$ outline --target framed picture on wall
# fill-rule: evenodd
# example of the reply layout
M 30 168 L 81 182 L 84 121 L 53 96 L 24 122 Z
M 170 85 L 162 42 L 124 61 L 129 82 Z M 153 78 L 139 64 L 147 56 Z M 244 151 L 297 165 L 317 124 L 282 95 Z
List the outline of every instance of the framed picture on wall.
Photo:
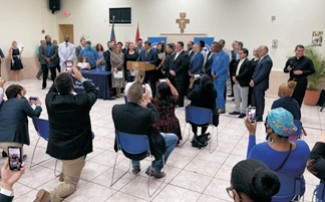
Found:
M 324 31 L 313 31 L 312 34 L 312 46 L 322 46 L 323 32 Z

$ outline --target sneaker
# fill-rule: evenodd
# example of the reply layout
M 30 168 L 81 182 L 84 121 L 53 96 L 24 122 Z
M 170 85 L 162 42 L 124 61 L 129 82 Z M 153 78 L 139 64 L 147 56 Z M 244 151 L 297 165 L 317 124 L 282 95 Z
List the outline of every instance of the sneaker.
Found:
M 136 166 L 138 165 L 134 166 L 133 165 L 132 172 L 133 174 L 137 174 L 141 171 L 140 166 Z
M 47 190 L 42 189 L 37 193 L 36 197 L 33 202 L 50 202 L 50 199 L 49 192 L 45 191 Z
M 240 118 L 245 118 L 246 116 L 246 114 L 242 113 L 237 117 Z
M 150 176 L 155 177 L 153 178 L 159 179 L 164 177 L 167 175 L 163 172 L 162 171 L 159 175 L 154 172 L 156 171 L 150 170 L 150 168 L 149 166 L 145 173 Z
M 229 115 L 240 115 L 240 112 L 234 111 L 232 112 L 230 112 Z

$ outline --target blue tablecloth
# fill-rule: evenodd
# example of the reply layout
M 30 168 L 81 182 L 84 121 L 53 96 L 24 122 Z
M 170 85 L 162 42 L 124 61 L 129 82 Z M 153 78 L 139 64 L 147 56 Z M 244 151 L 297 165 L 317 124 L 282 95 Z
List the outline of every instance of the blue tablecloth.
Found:
M 107 99 L 111 99 L 110 93 L 111 77 L 111 72 L 99 70 L 89 70 L 91 71 L 85 70 L 81 70 L 81 72 L 84 78 L 85 78 L 92 81 L 94 85 L 98 88 L 99 91 L 98 98 L 101 98 L 105 100 Z M 75 86 L 74 90 L 78 93 L 82 93 L 84 92 L 84 88 L 82 84 L 75 79 L 74 80 L 74 86 Z

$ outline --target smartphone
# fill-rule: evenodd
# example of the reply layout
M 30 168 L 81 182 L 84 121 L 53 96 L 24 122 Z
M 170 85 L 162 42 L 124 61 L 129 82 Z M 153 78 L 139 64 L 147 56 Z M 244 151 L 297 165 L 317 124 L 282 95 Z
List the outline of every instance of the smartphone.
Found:
M 162 83 L 166 82 L 166 79 L 159 79 L 159 82 Z
M 10 170 L 15 171 L 19 171 L 21 169 L 22 161 L 22 155 L 21 148 L 17 147 L 13 147 L 9 146 L 8 149 L 8 156 L 9 166 Z
M 256 108 L 254 107 L 249 107 L 247 110 L 247 114 L 246 114 L 251 123 L 253 123 L 255 121 L 256 117 Z
M 35 104 L 35 103 L 38 98 L 39 97 L 35 97 L 31 96 L 30 98 L 29 96 L 29 102 L 30 102 L 34 104 Z
M 72 67 L 73 66 L 73 62 L 71 61 L 66 61 L 66 67 Z

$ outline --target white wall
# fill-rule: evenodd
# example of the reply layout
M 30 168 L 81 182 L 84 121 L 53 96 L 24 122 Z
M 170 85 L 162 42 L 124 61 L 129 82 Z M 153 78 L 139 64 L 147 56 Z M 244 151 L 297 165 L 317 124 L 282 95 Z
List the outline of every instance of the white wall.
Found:
M 149 36 L 158 36 L 162 33 L 179 33 L 178 25 L 175 21 L 179 16 L 179 12 L 186 12 L 191 22 L 186 26 L 185 33 L 203 33 L 218 39 L 222 38 L 226 40 L 226 47 L 230 48 L 231 42 L 236 39 L 244 42 L 244 46 L 251 50 L 262 44 L 271 46 L 272 39 L 277 39 L 279 43 L 278 49 L 270 49 L 270 54 L 274 62 L 273 70 L 281 71 L 288 56 L 293 55 L 293 50 L 296 44 L 300 43 L 307 45 L 311 43 L 312 31 L 325 31 L 325 13 L 323 9 L 325 5 L 324 0 L 238 0 L 61 0 L 61 11 L 53 15 L 48 9 L 48 0 L 0 0 L 0 11 L 2 18 L 0 22 L 0 47 L 7 56 L 12 40 L 25 43 L 24 58 L 34 58 L 36 47 L 46 34 L 50 34 L 54 40 L 58 37 L 58 24 L 74 24 L 75 43 L 83 34 L 95 43 L 105 44 L 110 37 L 111 27 L 108 23 L 108 7 L 132 7 L 132 25 L 116 25 L 115 30 L 117 40 L 123 42 L 127 40 L 134 41 L 137 23 L 139 23 L 141 36 L 144 40 Z M 61 14 L 67 10 L 71 16 L 65 17 Z M 324 46 L 318 48 L 323 54 L 325 50 Z M 276 21 L 271 20 L 272 15 L 276 15 Z M 46 32 L 44 34 L 40 33 L 43 28 Z M 38 66 L 36 62 L 29 66 Z
M 36 48 L 39 44 L 40 39 L 44 39 L 45 34 L 49 34 L 55 37 L 57 32 L 56 27 L 56 16 L 51 14 L 48 10 L 47 1 L 43 0 L 0 0 L 0 11 L 2 20 L 0 22 L 0 46 L 7 57 L 13 40 L 20 42 L 22 42 L 25 46 L 23 57 L 29 57 L 34 56 Z M 43 29 L 47 32 L 43 35 L 41 31 Z
M 109 39 L 111 28 L 104 20 L 107 19 L 109 7 L 132 6 L 132 25 L 115 25 L 115 32 L 118 41 L 135 40 L 136 23 L 140 23 L 140 29 L 141 37 L 145 39 L 148 36 L 158 36 L 162 33 L 179 33 L 179 29 L 175 21 L 179 16 L 179 13 L 185 11 L 191 22 L 186 26 L 185 33 L 205 33 L 218 39 L 222 38 L 226 40 L 228 49 L 232 41 L 236 39 L 243 41 L 245 46 L 251 50 L 259 45 L 263 44 L 271 46 L 272 39 L 277 39 L 279 43 L 278 49 L 271 49 L 270 52 L 274 62 L 274 69 L 281 70 L 288 56 L 292 56 L 294 47 L 299 43 L 306 45 L 311 44 L 311 39 L 312 31 L 325 31 L 325 12 L 322 11 L 325 6 L 325 1 L 321 0 L 251 0 L 176 0 L 110 0 L 72 0 L 68 1 L 62 1 L 63 9 L 68 11 L 72 14 L 66 18 L 61 15 L 57 15 L 57 24 L 69 24 L 71 23 L 75 25 L 75 39 L 79 39 L 81 35 L 89 36 L 91 41 L 104 43 Z M 276 15 L 276 21 L 271 20 L 272 15 Z M 320 50 L 324 52 L 324 45 Z

